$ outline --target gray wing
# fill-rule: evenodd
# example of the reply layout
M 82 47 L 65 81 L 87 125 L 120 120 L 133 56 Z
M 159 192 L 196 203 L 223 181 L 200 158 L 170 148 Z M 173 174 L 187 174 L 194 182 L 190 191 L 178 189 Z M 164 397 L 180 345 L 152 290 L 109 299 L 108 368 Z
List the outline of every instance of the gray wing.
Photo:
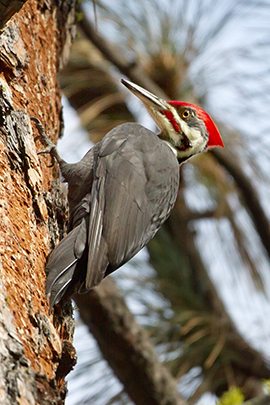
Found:
M 148 243 L 168 216 L 177 196 L 179 173 L 178 163 L 171 150 L 152 133 L 144 128 L 138 125 L 135 136 L 130 136 L 126 133 L 124 142 L 116 144 L 113 137 L 104 144 L 100 151 L 92 188 L 90 222 L 89 220 L 88 260 L 86 280 L 86 288 L 88 289 L 98 284 L 105 276 L 125 263 L 132 257 L 144 246 Z M 147 162 L 144 161 L 147 155 Z
M 141 249 L 149 239 L 148 231 L 151 223 L 151 210 L 147 203 L 146 186 L 147 180 L 143 165 L 143 161 L 138 157 L 132 159 L 127 152 L 120 148 L 109 155 L 100 156 L 93 183 L 91 198 L 91 210 L 89 223 L 88 242 L 88 260 L 86 282 L 86 288 L 88 289 L 99 283 L 104 277 L 109 265 L 111 271 L 119 267 Z

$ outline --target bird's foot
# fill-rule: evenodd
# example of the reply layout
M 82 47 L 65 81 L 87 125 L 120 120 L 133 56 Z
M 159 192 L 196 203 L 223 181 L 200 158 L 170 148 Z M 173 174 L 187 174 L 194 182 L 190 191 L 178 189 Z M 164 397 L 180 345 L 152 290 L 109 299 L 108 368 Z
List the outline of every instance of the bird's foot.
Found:
M 50 139 L 47 135 L 42 124 L 39 119 L 33 116 L 32 115 L 31 120 L 34 122 L 39 133 L 39 136 L 42 142 L 47 146 L 46 148 L 42 150 L 37 152 L 38 155 L 46 154 L 50 154 L 53 157 L 60 163 L 61 159 L 57 151 L 56 146 Z

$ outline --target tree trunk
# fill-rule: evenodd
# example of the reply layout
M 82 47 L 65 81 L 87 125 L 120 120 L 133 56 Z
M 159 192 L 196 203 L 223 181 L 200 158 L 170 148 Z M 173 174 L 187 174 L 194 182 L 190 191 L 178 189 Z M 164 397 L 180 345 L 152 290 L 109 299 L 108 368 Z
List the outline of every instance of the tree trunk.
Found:
M 0 252 L 1 256 L 0 289 L 0 404 L 60 404 L 64 402 L 65 388 L 64 378 L 74 363 L 75 354 L 71 341 L 73 330 L 73 322 L 70 317 L 71 311 L 70 306 L 66 306 L 61 313 L 53 315 L 50 311 L 44 292 L 45 276 L 44 267 L 47 255 L 53 245 L 62 233 L 65 216 L 65 206 L 58 180 L 53 180 L 53 171 L 48 166 L 49 159 L 37 156 L 37 150 L 43 148 L 39 142 L 35 142 L 33 134 L 39 135 L 30 118 L 32 116 L 38 118 L 53 139 L 57 137 L 61 127 L 61 108 L 59 90 L 57 80 L 57 73 L 65 58 L 73 28 L 74 14 L 74 1 L 28 0 L 17 14 L 7 11 L 4 22 L 14 14 L 3 29 L 0 38 L 0 152 L 1 156 L 0 173 Z M 1 2 L 1 9 L 5 10 L 5 2 Z M 6 8 L 10 8 L 12 2 L 8 2 Z
M 181 397 L 178 391 L 176 382 L 166 368 L 159 361 L 147 334 L 141 326 L 137 324 L 133 316 L 130 312 L 112 280 L 109 278 L 102 282 L 100 286 L 87 294 L 77 295 L 75 299 L 79 309 L 81 318 L 95 337 L 104 357 L 108 362 L 121 382 L 124 386 L 126 392 L 135 404 L 160 405 L 183 405 L 186 403 Z

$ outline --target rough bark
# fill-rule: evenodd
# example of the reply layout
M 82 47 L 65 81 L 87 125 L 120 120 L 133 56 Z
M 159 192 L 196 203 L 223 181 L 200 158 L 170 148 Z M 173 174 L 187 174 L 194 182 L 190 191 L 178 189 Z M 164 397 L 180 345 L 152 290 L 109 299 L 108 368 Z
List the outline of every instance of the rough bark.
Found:
M 35 116 L 41 121 L 50 135 L 55 139 L 61 126 L 61 108 L 57 76 L 58 69 L 63 60 L 72 29 L 71 23 L 74 18 L 74 2 L 28 0 L 22 9 L 14 15 L 0 35 L 0 213 L 0 253 L 1 257 L 0 276 L 0 357 L 1 361 L 0 376 L 0 404 L 60 404 L 64 402 L 65 390 L 64 378 L 74 363 L 75 353 L 71 342 L 73 331 L 73 322 L 70 316 L 71 311 L 69 305 L 60 313 L 53 316 L 50 312 L 44 291 L 45 278 L 44 267 L 47 255 L 53 243 L 57 240 L 62 232 L 65 218 L 65 205 L 58 181 L 53 181 L 53 170 L 47 167 L 49 161 L 45 158 L 39 158 L 37 152 L 42 146 L 34 140 L 35 128 L 32 124 L 30 117 Z M 8 2 L 7 9 L 15 2 Z M 1 1 L 2 10 L 6 2 Z
M 139 326 L 130 312 L 112 280 L 106 279 L 99 287 L 87 294 L 76 296 L 75 300 L 78 306 L 80 313 L 82 319 L 96 339 L 105 359 L 106 359 L 119 379 L 123 384 L 128 395 L 136 404 L 159 405 L 185 405 L 184 401 L 180 396 L 177 390 L 176 383 L 168 371 L 159 361 L 153 349 L 153 347 L 146 332 Z

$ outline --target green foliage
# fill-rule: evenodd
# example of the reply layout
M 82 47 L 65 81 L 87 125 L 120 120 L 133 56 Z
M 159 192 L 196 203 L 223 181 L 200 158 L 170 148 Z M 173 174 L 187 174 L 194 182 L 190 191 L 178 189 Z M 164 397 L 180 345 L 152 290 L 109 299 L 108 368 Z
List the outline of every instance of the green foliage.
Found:
M 218 402 L 217 405 L 242 405 L 244 401 L 244 396 L 240 388 L 236 387 L 233 387 L 228 390 L 228 391 L 224 393 Z

